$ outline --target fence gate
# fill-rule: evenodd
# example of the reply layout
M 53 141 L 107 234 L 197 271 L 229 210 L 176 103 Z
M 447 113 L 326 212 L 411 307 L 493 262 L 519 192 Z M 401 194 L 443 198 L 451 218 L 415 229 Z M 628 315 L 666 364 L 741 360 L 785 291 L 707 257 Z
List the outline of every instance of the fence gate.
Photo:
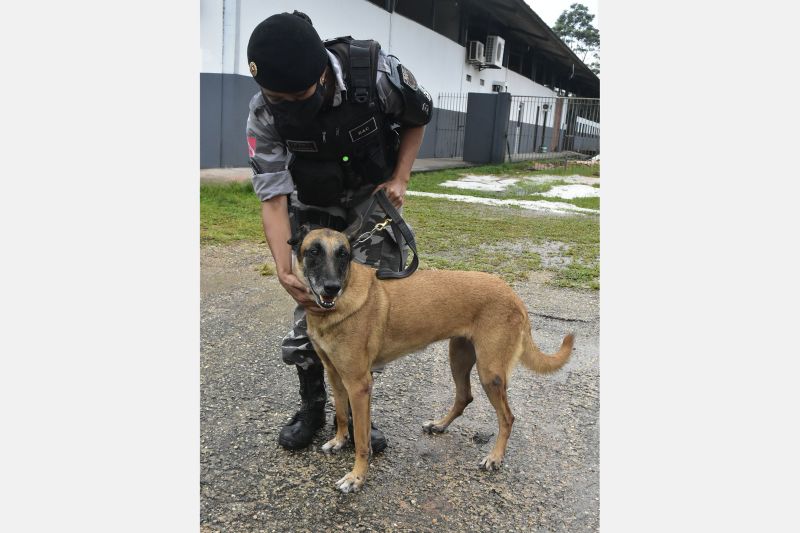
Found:
M 467 94 L 455 93 L 440 93 L 437 98 L 435 110 L 436 114 L 434 149 L 434 157 L 441 158 L 463 158 L 464 130 L 466 121 L 467 101 Z
M 512 96 L 511 108 L 507 133 L 507 160 L 516 161 L 548 157 L 540 154 L 559 152 L 574 152 L 576 157 L 591 157 L 599 153 L 600 121 L 600 99 L 555 97 Z

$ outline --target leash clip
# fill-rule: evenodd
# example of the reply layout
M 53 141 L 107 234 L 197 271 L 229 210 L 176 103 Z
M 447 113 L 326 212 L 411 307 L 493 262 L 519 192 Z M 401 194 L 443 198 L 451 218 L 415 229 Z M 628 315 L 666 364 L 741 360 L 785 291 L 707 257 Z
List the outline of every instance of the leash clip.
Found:
M 357 245 L 365 241 L 373 236 L 377 232 L 384 230 L 392 221 L 392 219 L 387 217 L 384 221 L 377 223 L 371 230 L 360 235 L 357 240 L 353 244 L 353 246 Z

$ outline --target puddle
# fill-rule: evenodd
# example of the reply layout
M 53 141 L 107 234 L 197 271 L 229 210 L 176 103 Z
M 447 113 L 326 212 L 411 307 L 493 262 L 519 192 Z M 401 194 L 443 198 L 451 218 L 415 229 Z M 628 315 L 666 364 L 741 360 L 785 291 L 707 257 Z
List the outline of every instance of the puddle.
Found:
M 540 200 L 524 200 L 487 198 L 463 195 L 451 194 L 433 193 L 417 191 L 407 191 L 405 195 L 412 196 L 420 196 L 445 199 L 462 202 L 496 206 L 516 206 L 525 209 L 559 214 L 582 213 L 586 213 L 597 214 L 599 211 L 561 202 Z
M 599 197 L 599 189 L 586 184 L 572 184 L 570 185 L 558 185 L 553 187 L 549 190 L 541 194 L 544 196 L 568 199 L 592 197 Z
M 533 252 L 539 255 L 541 262 L 541 267 L 548 269 L 554 268 L 559 269 L 566 268 L 572 261 L 571 257 L 564 255 L 568 248 L 567 245 L 561 242 L 547 240 L 540 243 L 533 243 L 529 241 L 508 241 L 492 244 L 484 244 L 480 246 L 481 251 L 494 252 L 510 252 L 514 254 L 519 254 L 525 251 Z
M 501 192 L 506 190 L 508 186 L 515 184 L 520 180 L 516 178 L 501 178 L 490 175 L 483 175 L 479 176 L 473 175 L 467 175 L 458 180 L 452 180 L 446 181 L 440 184 L 442 186 L 463 189 L 483 191 Z
M 492 175 L 467 175 L 457 180 L 449 180 L 441 183 L 440 186 L 471 190 L 499 192 L 505 191 L 510 186 L 523 180 L 535 183 L 545 183 L 559 181 L 581 186 L 590 189 L 577 196 L 559 196 L 564 198 L 570 198 L 592 196 L 599 196 L 599 189 L 590 186 L 601 182 L 599 178 L 576 175 L 568 176 L 545 175 L 523 176 L 516 178 L 503 178 Z M 558 196 L 548 191 L 547 195 Z M 555 188 L 566 186 L 556 186 Z

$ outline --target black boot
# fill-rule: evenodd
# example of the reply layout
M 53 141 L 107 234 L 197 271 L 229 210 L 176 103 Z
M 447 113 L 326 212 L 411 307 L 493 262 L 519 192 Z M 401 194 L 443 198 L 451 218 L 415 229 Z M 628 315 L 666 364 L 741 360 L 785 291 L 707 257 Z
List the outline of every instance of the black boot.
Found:
M 375 453 L 380 453 L 386 448 L 388 444 L 387 440 L 382 431 L 377 428 L 373 422 L 371 425 L 371 431 L 370 435 L 372 452 Z
M 324 382 L 324 367 L 320 364 L 312 366 L 305 370 L 298 365 L 297 368 L 300 385 L 301 406 L 299 411 L 295 414 L 288 424 L 281 429 L 278 440 L 279 444 L 287 449 L 293 450 L 305 448 L 311 443 L 314 435 L 325 423 L 325 409 L 326 396 Z
M 386 438 L 382 431 L 377 428 L 374 423 L 371 423 L 371 428 L 370 437 L 372 453 L 376 454 L 382 452 L 389 445 Z M 353 424 L 352 417 L 351 414 L 348 418 L 348 427 L 351 440 L 353 440 Z M 336 429 L 336 419 L 334 415 L 334 429 Z

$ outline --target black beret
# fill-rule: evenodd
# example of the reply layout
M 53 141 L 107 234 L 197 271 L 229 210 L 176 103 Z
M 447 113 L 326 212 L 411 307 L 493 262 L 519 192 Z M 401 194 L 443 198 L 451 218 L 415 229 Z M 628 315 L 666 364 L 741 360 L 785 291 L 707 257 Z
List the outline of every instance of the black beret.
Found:
M 307 17 L 297 11 L 296 14 L 283 13 L 271 16 L 257 25 L 250 37 L 247 49 L 247 55 L 250 71 L 257 84 L 272 91 L 292 93 L 307 89 L 317 81 L 322 74 L 328 62 L 328 56 L 320 38 Z

